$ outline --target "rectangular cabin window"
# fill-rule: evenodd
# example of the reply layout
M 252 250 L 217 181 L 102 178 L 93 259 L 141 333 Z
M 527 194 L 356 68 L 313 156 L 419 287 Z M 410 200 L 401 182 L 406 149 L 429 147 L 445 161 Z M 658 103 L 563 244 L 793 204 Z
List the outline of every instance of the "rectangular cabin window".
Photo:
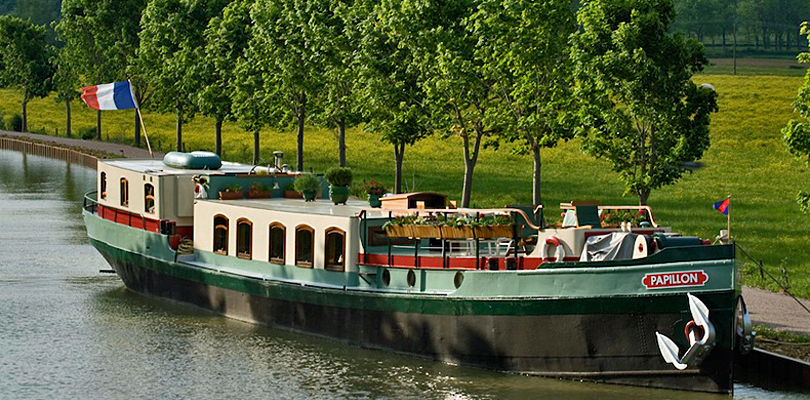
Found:
M 295 265 L 300 267 L 313 268 L 314 250 L 314 231 L 311 227 L 305 226 L 300 226 L 296 228 L 295 243 Z
M 227 255 L 228 251 L 228 226 L 229 222 L 227 218 L 221 215 L 214 218 L 213 252 L 217 254 Z
M 148 183 L 144 185 L 144 191 L 145 197 L 144 199 L 145 209 L 144 211 L 148 213 L 155 213 L 155 203 L 154 186 Z
M 248 220 L 239 220 L 237 224 L 237 257 L 247 259 L 251 259 L 252 247 L 252 223 Z
M 100 198 L 102 199 L 106 199 L 107 195 L 107 176 L 106 172 L 101 172 L 100 175 Z
M 325 268 L 334 271 L 345 271 L 345 259 L 344 255 L 345 249 L 345 232 L 336 228 L 326 231 L 325 260 Z
M 126 207 L 128 207 L 128 199 L 129 195 L 128 190 L 128 180 L 124 177 L 120 178 L 120 205 Z

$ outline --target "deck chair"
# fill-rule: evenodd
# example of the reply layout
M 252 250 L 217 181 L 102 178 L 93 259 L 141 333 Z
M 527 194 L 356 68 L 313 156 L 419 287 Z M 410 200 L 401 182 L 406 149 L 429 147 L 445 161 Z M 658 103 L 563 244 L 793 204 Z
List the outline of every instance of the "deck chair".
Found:
M 598 208 L 600 204 L 599 202 L 589 201 L 575 201 L 571 203 L 576 209 L 577 227 L 591 226 L 591 227 L 596 229 L 601 228 L 601 222 Z

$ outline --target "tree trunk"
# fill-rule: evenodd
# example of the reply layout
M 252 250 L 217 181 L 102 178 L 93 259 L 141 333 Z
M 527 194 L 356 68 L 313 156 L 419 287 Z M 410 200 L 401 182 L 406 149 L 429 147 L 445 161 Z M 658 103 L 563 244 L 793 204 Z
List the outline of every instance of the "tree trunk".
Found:
M 22 132 L 26 132 L 28 131 L 27 124 L 27 99 L 24 98 L 22 104 L 22 125 L 21 130 Z
M 97 110 L 97 127 L 96 125 L 97 133 L 97 140 L 101 141 L 102 139 L 101 117 L 101 111 L 99 110 Z
M 395 170 L 394 193 L 397 194 L 402 193 L 402 164 L 404 156 L 405 144 L 394 144 L 395 158 Z
M 345 118 L 341 118 L 338 122 L 338 129 L 339 151 L 339 167 L 346 167 L 345 142 Z
M 479 123 L 476 127 L 476 136 L 472 152 L 469 148 L 469 139 L 468 134 L 465 133 L 463 137 L 464 147 L 464 155 L 465 167 L 463 187 L 462 192 L 461 207 L 466 208 L 470 207 L 474 168 L 475 168 L 480 148 L 480 144 L 483 136 L 483 128 Z
M 66 135 L 69 139 L 70 138 L 72 134 L 71 125 L 71 114 L 70 99 L 66 97 L 65 101 L 66 109 Z
M 253 165 L 258 165 L 259 163 L 260 146 L 259 145 L 259 130 L 255 130 L 253 134 L 254 138 L 254 142 L 253 161 Z
M 222 126 L 223 120 L 221 119 L 217 119 L 216 122 L 215 126 L 216 146 L 216 155 L 221 156 L 222 139 L 221 135 L 222 131 Z
M 135 127 L 134 132 L 134 139 L 135 147 L 140 147 L 141 131 L 141 126 L 139 122 L 139 110 L 135 109 L 134 120 Z
M 181 152 L 182 150 L 182 105 L 178 101 L 176 108 L 177 112 L 176 134 L 176 138 L 177 150 L 175 151 Z
M 303 155 L 304 135 L 305 110 L 302 110 L 298 116 L 297 139 L 297 171 L 304 171 Z
M 641 190 L 638 192 L 639 198 L 639 205 L 645 206 L 646 205 L 651 192 L 650 189 L 643 189 L 645 190 Z
M 534 165 L 533 167 L 532 196 L 533 208 L 541 204 L 541 161 L 540 146 L 534 145 L 532 146 L 533 156 Z

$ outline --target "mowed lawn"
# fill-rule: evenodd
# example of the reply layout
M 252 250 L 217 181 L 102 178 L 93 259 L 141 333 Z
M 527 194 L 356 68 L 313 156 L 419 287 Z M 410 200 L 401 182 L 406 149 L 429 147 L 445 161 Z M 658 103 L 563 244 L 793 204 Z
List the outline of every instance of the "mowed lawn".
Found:
M 673 185 L 654 191 L 650 199 L 657 221 L 679 232 L 712 239 L 726 226 L 726 217 L 712 208 L 712 203 L 731 195 L 732 233 L 738 243 L 755 257 L 764 261 L 766 270 L 788 284 L 792 292 L 810 298 L 810 216 L 799 213 L 795 198 L 797 191 L 810 188 L 810 171 L 805 164 L 793 159 L 782 142 L 780 130 L 793 115 L 790 105 L 802 81 L 801 77 L 701 75 L 695 77 L 696 83 L 713 83 L 719 94 L 720 112 L 713 116 L 710 148 L 702 160 L 706 165 Z M 577 139 L 543 153 L 543 202 L 550 221 L 559 220 L 559 203 L 577 199 L 594 199 L 606 204 L 635 204 L 638 198 L 622 195 L 624 188 L 608 165 L 583 154 Z M 473 200 L 475 206 L 498 206 L 528 203 L 531 197 L 531 157 L 513 154 L 511 144 L 502 144 L 499 150 L 483 149 L 475 173 Z M 408 190 L 443 192 L 455 199 L 460 198 L 463 170 L 461 141 L 457 138 L 445 140 L 433 136 L 409 148 L 405 152 L 404 179 Z M 347 135 L 347 158 L 357 181 L 373 178 L 389 185 L 393 182 L 393 149 L 376 136 L 353 128 Z M 304 158 L 306 169 L 322 172 L 337 163 L 336 132 L 330 129 L 308 128 L 305 135 Z M 64 135 L 64 104 L 48 98 L 32 101 L 29 106 L 29 130 Z M 287 164 L 295 165 L 295 130 L 291 128 L 279 131 L 267 129 L 261 133 L 261 159 L 267 164 L 275 150 L 285 151 Z M 224 155 L 226 159 L 247 162 L 252 158 L 252 135 L 234 123 L 224 125 Z M 174 148 L 175 120 L 173 115 L 146 114 L 144 118 L 153 147 L 168 151 Z M 103 127 L 105 140 L 132 143 L 134 111 L 104 111 Z M 186 150 L 214 150 L 213 120 L 198 117 L 183 126 Z M 75 101 L 73 107 L 74 137 L 81 128 L 95 127 L 95 112 Z M 746 284 L 777 289 L 775 285 L 761 279 L 756 266 L 738 253 Z M 0 110 L 7 116 L 19 112 L 20 93 L 3 89 L 0 93 Z

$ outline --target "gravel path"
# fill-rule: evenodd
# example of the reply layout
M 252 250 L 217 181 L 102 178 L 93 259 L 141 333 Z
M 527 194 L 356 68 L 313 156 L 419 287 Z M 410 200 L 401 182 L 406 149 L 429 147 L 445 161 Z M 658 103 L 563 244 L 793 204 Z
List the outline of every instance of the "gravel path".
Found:
M 775 329 L 797 333 L 810 334 L 810 314 L 805 310 L 792 298 L 787 295 L 751 287 L 743 287 L 743 295 L 754 323 L 771 326 Z M 147 150 L 126 145 L 92 140 L 85 140 L 50 136 L 38 134 L 4 131 L 0 131 L 0 135 L 30 141 L 52 143 L 58 146 L 89 149 L 95 152 L 113 154 L 127 158 L 149 158 L 150 156 Z M 801 300 L 806 307 L 810 309 L 810 300 Z M 154 158 L 162 158 L 163 153 L 155 153 Z

